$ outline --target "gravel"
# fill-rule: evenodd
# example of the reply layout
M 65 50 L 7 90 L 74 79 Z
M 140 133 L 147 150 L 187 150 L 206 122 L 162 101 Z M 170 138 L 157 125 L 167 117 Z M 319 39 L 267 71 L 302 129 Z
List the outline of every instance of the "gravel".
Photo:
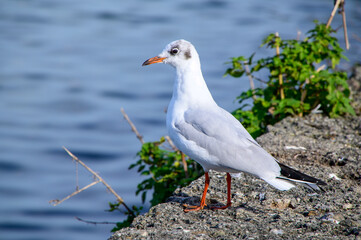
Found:
M 360 89 L 355 88 L 353 95 L 357 116 L 333 119 L 318 114 L 314 114 L 301 118 L 287 118 L 273 126 L 268 126 L 268 132 L 257 139 L 260 145 L 281 162 L 302 172 L 325 181 L 328 185 L 323 187 L 326 192 L 317 194 L 306 188 L 299 186 L 288 191 L 279 191 L 257 178 L 243 173 L 240 178 L 232 178 L 232 206 L 225 210 L 211 210 L 207 207 L 203 210 L 195 212 L 184 213 L 182 204 L 198 204 L 204 187 L 204 177 L 199 178 L 186 187 L 176 190 L 166 203 L 160 204 L 151 208 L 148 213 L 137 217 L 131 226 L 114 233 L 110 240 L 125 239 L 361 239 L 361 208 L 360 204 L 361 194 L 361 94 Z M 226 184 L 225 173 L 210 172 L 211 181 L 207 196 L 207 205 L 226 204 Z M 359 67 L 354 70 L 355 74 L 351 79 L 351 86 L 359 86 L 361 69 Z

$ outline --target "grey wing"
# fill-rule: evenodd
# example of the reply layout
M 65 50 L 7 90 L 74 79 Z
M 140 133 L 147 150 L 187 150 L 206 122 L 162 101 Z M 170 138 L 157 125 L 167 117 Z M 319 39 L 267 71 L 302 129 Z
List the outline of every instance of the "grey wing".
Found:
M 263 149 L 250 135 L 237 119 L 225 110 L 218 108 L 219 109 L 197 110 L 186 110 L 184 117 L 185 122 L 179 123 L 176 126 L 185 139 L 194 143 L 199 147 L 206 150 L 213 163 L 221 168 L 233 170 L 237 172 L 241 171 L 250 173 L 258 176 L 262 178 L 268 174 L 275 175 L 279 175 L 280 171 L 280 167 L 272 156 Z

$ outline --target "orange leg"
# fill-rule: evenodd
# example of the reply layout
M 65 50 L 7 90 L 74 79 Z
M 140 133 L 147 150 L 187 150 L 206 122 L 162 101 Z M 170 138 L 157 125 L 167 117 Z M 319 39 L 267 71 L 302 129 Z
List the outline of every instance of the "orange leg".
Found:
M 205 203 L 205 202 L 207 191 L 210 181 L 209 176 L 207 171 L 205 174 L 205 185 L 202 197 L 201 202 L 199 206 L 195 206 L 183 205 L 187 208 L 183 210 L 186 212 L 195 211 L 203 209 L 206 204 Z
M 213 210 L 214 209 L 225 209 L 231 206 L 232 202 L 231 204 L 231 177 L 229 173 L 227 171 L 227 204 L 225 206 L 219 207 L 214 207 L 210 208 Z

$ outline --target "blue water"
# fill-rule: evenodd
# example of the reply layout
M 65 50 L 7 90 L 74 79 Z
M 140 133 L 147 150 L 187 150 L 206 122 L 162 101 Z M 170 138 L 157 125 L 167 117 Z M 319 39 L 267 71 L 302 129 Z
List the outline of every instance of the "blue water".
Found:
M 134 171 L 128 171 L 128 165 L 137 160 L 136 153 L 140 148 L 140 144 L 119 111 L 123 107 L 146 140 L 154 141 L 166 134 L 164 110 L 170 100 L 174 73 L 170 67 L 160 64 L 141 68 L 143 61 L 160 53 L 167 43 L 180 38 L 187 39 L 195 45 L 201 57 L 204 76 L 215 99 L 220 105 L 228 110 L 236 109 L 235 96 L 248 87 L 248 79 L 222 78 L 228 59 L 233 56 L 243 55 L 248 56 L 257 50 L 256 58 L 270 52 L 259 48 L 262 39 L 268 34 L 277 30 L 283 38 L 296 37 L 298 29 L 303 33 L 312 28 L 315 17 L 326 23 L 332 8 L 332 1 L 324 0 L 305 1 L 299 0 L 254 1 L 218 0 L 187 1 L 105 0 L 1 0 L 0 5 L 0 227 L 0 239 L 106 239 L 113 225 L 93 225 L 80 222 L 73 217 L 77 216 L 86 220 L 115 222 L 123 220 L 124 215 L 106 212 L 108 202 L 116 199 L 99 184 L 54 207 L 47 202 L 52 199 L 61 199 L 75 190 L 75 165 L 62 149 L 64 145 L 96 171 L 119 193 L 129 205 L 140 204 L 140 199 L 133 194 L 142 178 Z M 361 8 L 359 0 L 348 0 L 346 6 L 351 49 L 346 54 L 351 62 L 342 61 L 341 68 L 348 69 L 361 58 Z M 84 186 L 93 180 L 87 170 L 79 169 L 80 186 Z M 337 28 L 341 23 L 341 16 L 337 15 L 332 25 Z M 344 48 L 343 33 L 339 31 L 338 35 Z

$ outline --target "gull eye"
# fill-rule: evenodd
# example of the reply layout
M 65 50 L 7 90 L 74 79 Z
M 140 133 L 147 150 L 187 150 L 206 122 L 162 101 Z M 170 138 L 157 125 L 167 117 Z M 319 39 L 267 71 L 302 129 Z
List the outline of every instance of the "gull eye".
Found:
M 179 49 L 177 48 L 173 48 L 172 50 L 171 48 L 171 53 L 172 55 L 176 55 L 179 51 Z

